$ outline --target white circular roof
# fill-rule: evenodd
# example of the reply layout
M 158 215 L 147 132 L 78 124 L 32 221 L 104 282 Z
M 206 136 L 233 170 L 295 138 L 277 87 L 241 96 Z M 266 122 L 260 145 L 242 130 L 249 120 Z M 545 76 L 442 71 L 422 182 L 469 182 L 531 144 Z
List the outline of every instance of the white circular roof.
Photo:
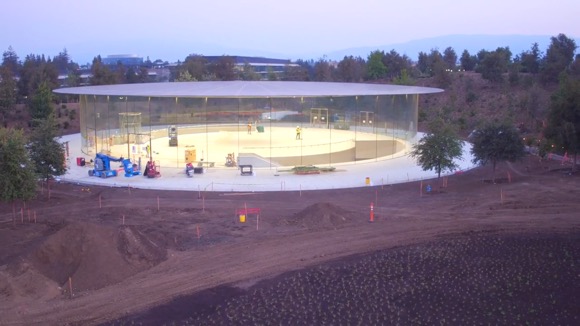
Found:
M 61 94 L 127 96 L 160 97 L 195 97 L 232 98 L 307 97 L 337 97 L 375 95 L 393 95 L 438 93 L 444 90 L 436 88 L 380 84 L 355 83 L 309 82 L 261 81 L 209 81 L 207 82 L 175 82 L 105 85 L 55 89 L 54 92 Z

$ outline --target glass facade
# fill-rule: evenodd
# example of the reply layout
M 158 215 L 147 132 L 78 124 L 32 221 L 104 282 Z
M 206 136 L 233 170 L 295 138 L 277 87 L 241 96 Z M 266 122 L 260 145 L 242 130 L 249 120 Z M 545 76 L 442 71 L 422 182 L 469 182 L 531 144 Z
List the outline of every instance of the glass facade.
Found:
M 103 152 L 113 155 L 145 160 L 152 159 L 167 167 L 183 167 L 186 162 L 201 162 L 216 167 L 225 167 L 232 157 L 237 164 L 251 164 L 255 167 L 271 168 L 307 165 L 328 166 L 389 158 L 402 154 L 408 149 L 407 145 L 417 134 L 418 94 L 391 95 L 298 97 L 285 97 L 233 98 L 112 96 L 100 95 L 80 95 L 80 109 L 82 148 L 83 153 L 90 156 Z

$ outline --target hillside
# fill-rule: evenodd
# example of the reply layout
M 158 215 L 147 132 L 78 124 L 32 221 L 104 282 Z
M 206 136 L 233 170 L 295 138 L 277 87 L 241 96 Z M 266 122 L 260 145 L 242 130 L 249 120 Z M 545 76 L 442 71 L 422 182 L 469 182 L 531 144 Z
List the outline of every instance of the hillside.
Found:
M 500 84 L 490 82 L 481 78 L 481 74 L 472 72 L 453 72 L 451 77 L 449 86 L 444 88 L 445 92 L 421 97 L 419 106 L 420 110 L 419 117 L 420 128 L 425 128 L 425 123 L 438 115 L 445 117 L 459 128 L 460 133 L 465 136 L 482 122 L 493 120 L 502 120 L 511 121 L 519 127 L 523 133 L 537 138 L 540 134 L 549 110 L 550 96 L 556 90 L 557 85 L 545 87 L 535 83 L 532 75 L 521 74 L 517 82 L 513 83 L 506 81 Z M 425 78 L 417 80 L 416 86 L 440 87 L 434 78 Z

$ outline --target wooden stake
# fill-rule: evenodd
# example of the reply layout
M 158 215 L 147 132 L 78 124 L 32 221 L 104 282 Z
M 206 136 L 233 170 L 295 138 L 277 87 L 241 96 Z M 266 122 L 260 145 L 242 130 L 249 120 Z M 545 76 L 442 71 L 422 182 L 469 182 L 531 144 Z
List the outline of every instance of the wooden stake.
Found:
M 131 196 L 131 188 L 129 184 L 128 187 L 129 193 Z
M 205 212 L 205 196 L 206 195 L 202 196 L 202 212 Z
M 122 225 L 125 225 L 125 215 L 122 215 Z
M 199 225 L 196 225 L 196 229 L 198 242 L 200 239 L 200 235 L 201 237 Z
M 503 189 L 500 189 L 500 201 L 503 205 L 504 198 Z
M 68 279 L 69 291 L 71 300 L 73 296 L 72 287 L 72 279 L 70 276 Z
M 420 197 L 422 197 L 423 182 L 421 180 L 420 185 Z
M 259 230 L 259 214 L 257 215 L 256 226 L 256 230 Z
M 159 196 L 157 196 L 157 209 L 159 213 L 160 207 L 160 203 Z
M 21 224 L 23 224 L 23 209 L 21 206 Z
M 99 208 L 102 208 L 102 202 L 101 195 L 99 195 Z

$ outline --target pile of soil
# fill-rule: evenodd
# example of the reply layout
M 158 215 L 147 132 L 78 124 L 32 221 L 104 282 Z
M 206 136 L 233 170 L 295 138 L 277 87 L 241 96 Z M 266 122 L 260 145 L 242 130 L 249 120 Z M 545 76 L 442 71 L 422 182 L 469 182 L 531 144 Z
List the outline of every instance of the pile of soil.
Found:
M 17 277 L 23 271 L 41 275 L 65 289 L 65 285 L 71 276 L 74 292 L 93 290 L 117 283 L 132 275 L 156 265 L 166 259 L 167 253 L 165 249 L 158 246 L 133 226 L 109 227 L 97 224 L 82 222 L 71 222 L 50 236 L 28 255 L 9 265 L 8 269 L 13 277 Z
M 360 214 L 347 210 L 339 206 L 326 202 L 321 202 L 309 206 L 285 220 L 286 224 L 300 227 L 311 230 L 338 229 L 347 225 L 359 217 Z

